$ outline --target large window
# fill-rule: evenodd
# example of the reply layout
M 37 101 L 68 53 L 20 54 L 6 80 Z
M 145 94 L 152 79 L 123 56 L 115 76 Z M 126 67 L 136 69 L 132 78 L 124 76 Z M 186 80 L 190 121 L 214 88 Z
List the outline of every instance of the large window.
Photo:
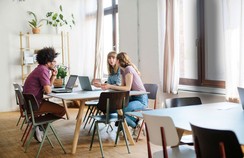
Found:
M 211 1 L 213 0 L 180 0 L 179 7 L 179 12 L 180 36 L 179 34 L 180 46 L 180 84 L 185 85 L 205 86 L 210 87 L 216 87 L 223 88 L 225 85 L 225 68 L 218 65 L 224 65 L 224 59 L 223 50 L 224 46 L 221 44 L 223 39 L 221 29 L 221 11 L 220 7 L 219 0 Z
M 103 60 L 104 62 L 104 71 L 102 72 L 107 72 L 107 55 L 110 51 L 115 50 L 115 51 L 118 50 L 118 11 L 118 1 L 116 0 L 104 0 L 104 5 L 103 3 L 104 9 L 104 54 Z

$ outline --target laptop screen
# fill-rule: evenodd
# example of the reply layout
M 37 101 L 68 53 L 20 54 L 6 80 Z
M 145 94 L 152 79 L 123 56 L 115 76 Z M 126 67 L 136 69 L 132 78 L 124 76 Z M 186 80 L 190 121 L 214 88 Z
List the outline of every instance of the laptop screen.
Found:
M 65 87 L 67 89 L 73 89 L 74 86 L 77 78 L 79 76 L 75 75 L 70 75 L 69 79 Z
M 83 90 L 92 91 L 92 89 L 90 81 L 88 76 L 79 76 L 79 79 L 80 85 Z

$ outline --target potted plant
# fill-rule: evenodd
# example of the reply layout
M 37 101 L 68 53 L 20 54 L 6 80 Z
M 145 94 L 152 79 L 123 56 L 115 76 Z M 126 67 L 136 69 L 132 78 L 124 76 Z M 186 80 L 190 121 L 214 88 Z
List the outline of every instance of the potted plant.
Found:
M 46 16 L 47 18 L 47 25 L 48 25 L 52 26 L 56 28 L 61 27 L 66 25 L 70 27 L 71 29 L 74 24 L 75 26 L 75 21 L 74 16 L 72 13 L 69 19 L 63 15 L 63 9 L 61 4 L 59 7 L 59 12 L 47 12 Z
M 56 87 L 63 87 L 65 83 L 65 77 L 67 76 L 68 72 L 68 67 L 63 65 L 57 65 L 57 70 L 58 72 L 55 80 L 53 84 L 55 88 Z
M 28 20 L 29 25 L 32 29 L 33 34 L 39 34 L 40 32 L 40 27 L 44 24 L 42 22 L 47 20 L 45 19 L 40 19 L 39 21 L 35 13 L 31 11 L 27 11 L 27 13 L 33 17 L 29 22 Z

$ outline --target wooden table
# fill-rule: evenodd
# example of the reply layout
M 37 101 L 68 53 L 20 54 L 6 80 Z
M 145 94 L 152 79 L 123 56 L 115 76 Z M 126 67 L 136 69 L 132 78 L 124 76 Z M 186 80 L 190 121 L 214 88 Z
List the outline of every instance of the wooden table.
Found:
M 75 89 L 72 93 L 51 93 L 47 95 L 56 98 L 62 99 L 62 101 L 68 116 L 67 101 L 71 101 L 69 100 L 75 101 L 75 100 L 80 102 L 80 106 L 78 112 L 76 121 L 76 125 L 74 133 L 73 143 L 72 148 L 72 154 L 75 154 L 76 152 L 77 145 L 80 131 L 80 127 L 82 123 L 82 119 L 85 105 L 85 101 L 92 99 L 98 99 L 101 93 L 105 91 L 83 91 L 79 89 Z M 125 131 L 127 134 L 128 139 L 130 143 L 130 144 L 134 145 L 135 143 L 129 129 L 127 124 L 125 120 L 124 127 L 125 127 Z M 130 96 L 134 95 L 138 95 L 145 94 L 148 92 L 134 91 L 130 91 Z
M 153 115 L 170 116 L 173 120 L 174 123 L 176 127 L 181 129 L 191 131 L 190 123 L 191 123 L 198 126 L 209 128 L 218 129 L 229 130 L 234 131 L 238 138 L 240 144 L 244 145 L 244 110 L 243 110 L 241 105 L 236 103 L 225 102 L 222 102 L 218 103 L 204 104 L 200 105 L 188 106 L 172 108 L 160 109 L 149 111 L 144 111 L 143 113 L 151 114 Z M 137 116 L 142 117 L 142 113 L 136 113 Z

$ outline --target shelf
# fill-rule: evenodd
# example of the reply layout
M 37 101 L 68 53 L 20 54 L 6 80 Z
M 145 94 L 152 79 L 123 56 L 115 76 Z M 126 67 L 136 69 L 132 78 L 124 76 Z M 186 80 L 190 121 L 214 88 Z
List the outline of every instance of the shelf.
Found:
M 40 36 L 49 36 L 52 37 L 50 36 L 56 37 L 60 37 L 63 33 L 63 36 L 67 36 L 69 34 L 66 32 L 62 32 L 57 34 L 53 33 L 47 34 L 49 33 L 32 34 L 34 33 L 23 33 L 21 32 L 19 33 L 23 35 L 21 36 L 26 36 L 31 37 L 31 36 L 35 37 Z
M 24 84 L 24 82 L 27 77 L 34 68 L 39 64 L 35 62 L 35 57 L 36 51 L 41 49 L 45 47 L 53 47 L 58 53 L 63 54 L 57 58 L 59 62 L 59 64 L 68 65 L 66 66 L 70 67 L 69 56 L 69 36 L 68 32 L 62 32 L 58 34 L 46 34 L 40 33 L 42 34 L 36 34 L 24 33 L 20 32 L 19 37 L 20 35 L 20 47 L 21 59 L 20 57 L 21 62 L 20 63 L 22 71 L 22 84 Z

